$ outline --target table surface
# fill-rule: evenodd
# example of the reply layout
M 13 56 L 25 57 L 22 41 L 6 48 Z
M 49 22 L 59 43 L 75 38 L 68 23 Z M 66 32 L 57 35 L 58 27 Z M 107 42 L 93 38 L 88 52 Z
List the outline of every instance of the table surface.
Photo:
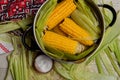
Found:
M 6 56 L 10 54 L 3 54 L 1 55 L 0 56 L 0 80 L 4 80 L 5 75 L 7 70 L 8 65 L 7 61 Z M 113 5 L 116 11 L 120 10 L 120 0 L 113 0 L 115 1 L 111 0 L 105 0 L 105 3 L 108 2 L 112 1 L 113 3 Z M 99 0 L 100 4 L 102 0 Z M 9 80 L 12 80 L 10 76 Z

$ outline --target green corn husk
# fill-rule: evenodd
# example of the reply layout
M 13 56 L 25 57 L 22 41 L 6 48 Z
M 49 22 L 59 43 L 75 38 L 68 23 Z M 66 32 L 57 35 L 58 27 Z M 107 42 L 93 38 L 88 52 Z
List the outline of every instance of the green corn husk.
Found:
M 114 39 L 116 40 L 112 42 L 109 46 L 110 49 L 113 53 L 114 51 L 115 56 L 117 59 L 118 64 L 120 65 L 120 53 L 119 55 L 120 51 L 120 41 L 117 37 L 117 39 Z
M 110 48 L 106 48 L 105 51 L 110 60 L 112 65 L 119 76 L 120 76 L 120 68 L 116 63 L 112 55 L 111 54 L 110 50 L 108 49 Z
M 13 37 L 12 38 L 13 42 L 14 50 L 11 54 L 11 56 L 10 54 L 8 59 L 9 63 L 9 67 L 8 72 L 11 71 L 13 80 L 24 80 L 22 79 L 27 80 L 28 80 L 28 76 L 27 63 L 26 54 L 25 56 L 26 50 L 25 51 L 24 47 L 21 42 L 21 39 L 19 37 L 15 36 Z M 7 76 L 6 79 L 7 80 Z
M 30 26 L 27 26 L 33 23 L 34 17 L 29 15 L 28 17 L 21 20 L 18 20 L 16 23 L 24 30 L 25 30 Z M 32 26 L 33 25 L 31 25 L 31 26 Z
M 90 19 L 92 19 L 90 20 L 94 23 L 92 24 L 98 25 L 97 21 L 90 8 L 88 5 L 88 3 L 87 5 L 85 0 L 79 0 L 77 1 L 78 2 L 74 1 L 78 9 L 82 12 Z
M 99 54 L 98 57 L 97 55 L 95 59 L 98 71 L 100 74 L 104 74 L 105 73 L 105 69 L 104 71 L 102 64 L 103 65 L 101 61 L 101 56 Z
M 72 80 L 69 74 L 69 70 L 68 70 L 61 65 L 61 64 L 57 62 L 56 61 L 54 66 L 55 66 L 56 73 L 57 72 L 66 79 L 68 80 Z
M 90 72 L 89 69 L 87 71 L 87 65 L 86 67 L 85 63 L 83 63 L 79 64 L 73 65 L 70 72 L 71 72 L 70 75 L 72 76 L 72 80 L 80 80 L 78 79 L 85 80 L 117 80 L 117 78 L 113 76 L 111 76 L 100 74 L 94 72 Z
M 42 37 L 41 39 L 42 35 L 41 37 L 39 30 L 38 32 L 38 29 L 36 29 L 36 34 L 38 42 L 39 42 L 42 49 L 45 49 L 43 44 Z
M 111 76 L 100 74 L 94 72 L 90 72 L 88 68 L 87 70 L 87 67 L 84 62 L 79 64 L 65 63 L 67 67 L 68 66 L 70 67 L 68 69 L 63 66 L 62 67 L 63 62 L 59 63 L 61 62 L 58 63 L 57 61 L 55 64 L 55 70 L 57 70 L 57 72 L 68 80 L 117 80 L 117 78 L 113 76 Z
M 47 47 L 45 47 L 47 51 L 48 51 L 53 55 L 51 56 L 57 59 L 61 59 L 59 60 L 64 59 L 64 53 L 56 49 L 54 49 L 46 45 L 45 46 Z
M 47 3 L 43 6 L 45 7 L 42 7 L 40 12 L 39 15 L 38 19 L 36 23 L 37 28 L 41 35 L 41 32 L 43 32 L 43 30 L 46 24 L 47 19 L 52 11 L 55 7 L 57 3 L 57 0 L 49 0 L 51 1 L 47 1 Z
M 13 22 L 6 22 L 4 23 L 0 23 L 0 34 L 11 31 L 15 30 L 20 28 L 20 27 L 17 23 Z
M 100 36 L 100 31 L 99 27 L 96 27 L 87 16 L 82 13 L 78 10 L 77 9 L 71 14 L 71 18 L 79 25 L 90 33 L 93 39 L 94 40 L 98 39 Z
M 118 77 L 118 75 L 114 69 L 113 65 L 112 65 L 110 60 L 109 57 L 108 57 L 106 52 L 104 51 L 102 51 L 96 58 L 96 62 L 98 70 L 98 72 L 104 75 L 109 75 L 113 76 L 111 75 Z M 110 52 L 110 54 L 111 54 L 111 53 Z M 98 60 L 99 60 L 99 61 L 98 62 Z
M 27 26 L 33 22 L 33 16 L 28 16 L 27 18 L 20 20 L 16 21 L 12 21 L 0 22 L 0 34 L 5 33 L 7 32 L 16 30 L 22 28 L 24 30 L 29 27 Z
M 65 79 L 59 75 L 58 76 L 57 71 L 56 73 L 54 69 L 52 70 L 48 73 L 44 74 L 36 72 L 33 68 L 30 68 L 29 71 L 29 80 L 67 80 Z
M 102 70 L 105 70 L 105 74 L 117 76 L 116 72 L 113 67 L 109 58 L 105 52 L 104 50 L 99 56 L 101 57 L 101 61 L 103 62 L 104 69 Z
M 103 39 L 102 43 L 98 49 L 95 54 L 91 55 L 88 60 L 87 64 L 92 60 L 103 50 L 107 47 L 108 47 L 109 43 L 110 43 L 119 36 L 120 32 L 120 27 L 119 29 L 120 22 L 119 24 L 120 20 L 120 13 L 117 14 L 117 19 L 115 24 L 111 27 L 107 28 L 107 29 L 103 38 Z

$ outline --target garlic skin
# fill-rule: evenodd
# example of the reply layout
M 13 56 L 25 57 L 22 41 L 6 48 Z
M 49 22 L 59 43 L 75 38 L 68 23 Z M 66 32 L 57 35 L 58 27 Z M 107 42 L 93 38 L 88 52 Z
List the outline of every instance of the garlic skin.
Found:
M 46 73 L 50 71 L 52 69 L 53 63 L 52 59 L 51 59 L 45 55 L 39 55 L 35 60 L 35 64 L 34 62 L 35 67 L 38 72 Z

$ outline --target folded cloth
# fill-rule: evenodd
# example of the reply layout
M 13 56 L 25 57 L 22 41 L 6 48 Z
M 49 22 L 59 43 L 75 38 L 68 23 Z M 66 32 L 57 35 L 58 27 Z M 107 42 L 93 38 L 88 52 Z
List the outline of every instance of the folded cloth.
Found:
M 27 17 L 28 14 L 35 15 L 36 12 L 43 3 L 44 2 L 46 1 L 44 0 L 0 0 L 0 21 L 5 21 L 20 19 Z
M 0 54 L 7 53 L 9 53 L 14 50 L 12 43 L 12 41 L 10 35 L 7 33 L 3 33 L 5 34 L 0 34 Z
M 7 53 L 11 52 L 13 49 L 13 48 L 12 44 L 8 42 L 0 41 L 0 54 Z

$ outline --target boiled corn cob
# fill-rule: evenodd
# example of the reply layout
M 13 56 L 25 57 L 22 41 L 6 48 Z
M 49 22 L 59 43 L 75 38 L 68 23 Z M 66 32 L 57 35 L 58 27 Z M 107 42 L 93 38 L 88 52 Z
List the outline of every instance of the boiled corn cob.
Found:
M 42 39 L 46 47 L 47 46 L 48 46 L 52 48 L 57 49 L 70 54 L 75 54 L 80 52 L 84 50 L 85 48 L 85 46 L 79 44 L 79 42 L 73 40 L 64 36 L 63 36 L 51 31 L 47 31 L 46 30 L 45 35 L 43 35 Z
M 60 29 L 73 38 L 83 44 L 86 45 L 90 46 L 94 43 L 91 37 L 88 32 L 75 23 L 74 21 L 69 18 L 65 18 L 63 22 L 63 23 L 60 24 Z
M 65 34 L 59 27 L 61 26 L 57 26 L 53 28 L 53 31 L 58 34 L 65 36 L 67 36 L 66 32 Z
M 75 10 L 76 6 L 73 2 L 72 0 L 68 1 L 65 0 L 65 1 L 60 2 L 53 11 L 48 19 L 47 23 L 46 23 L 48 27 L 48 30 L 50 30 L 56 26 L 58 24 L 66 17 L 68 16 Z

